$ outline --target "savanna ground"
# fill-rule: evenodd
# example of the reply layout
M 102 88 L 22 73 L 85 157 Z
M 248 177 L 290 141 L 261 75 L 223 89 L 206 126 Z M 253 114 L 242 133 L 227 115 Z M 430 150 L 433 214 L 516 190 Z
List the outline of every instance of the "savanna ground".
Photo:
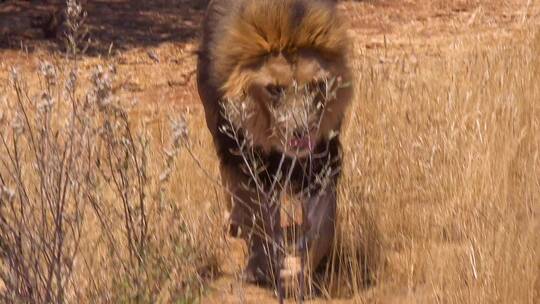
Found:
M 85 5 L 90 41 L 85 55 L 67 56 L 60 43 L 44 39 L 40 29 L 31 26 L 31 19 L 51 11 L 60 1 L 7 1 L 0 3 L 0 161 L 0 297 L 4 302 L 207 303 L 275 303 L 272 290 L 244 284 L 237 279 L 246 254 L 241 242 L 225 236 L 225 210 L 216 159 L 198 100 L 194 78 L 196 41 L 204 5 L 196 1 L 89 1 Z M 313 302 L 374 303 L 539 303 L 540 295 L 540 40 L 540 4 L 536 1 L 342 1 L 339 6 L 351 25 L 353 67 L 355 71 L 356 96 L 344 128 L 345 166 L 339 190 L 339 230 L 332 270 Z

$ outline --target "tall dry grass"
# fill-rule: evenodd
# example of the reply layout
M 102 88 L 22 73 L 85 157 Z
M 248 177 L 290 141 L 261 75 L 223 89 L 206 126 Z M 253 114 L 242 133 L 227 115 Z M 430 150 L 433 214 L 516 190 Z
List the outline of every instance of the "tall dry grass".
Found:
M 487 48 L 456 45 L 454 52 L 437 57 L 419 54 L 372 52 L 358 54 L 353 66 L 356 71 L 356 99 L 344 129 L 345 162 L 339 192 L 339 236 L 323 286 L 321 297 L 351 297 L 354 302 L 435 303 L 536 303 L 540 295 L 540 37 L 528 34 L 518 43 Z M 10 82 L 0 84 L 0 290 L 0 297 L 4 302 L 54 303 L 179 303 L 204 300 L 208 284 L 230 254 L 224 235 L 224 204 L 215 154 L 200 109 L 183 112 L 187 127 L 176 110 L 116 96 L 114 59 L 86 74 L 79 69 L 78 59 L 62 59 L 36 67 L 36 76 L 11 70 Z
M 362 54 L 356 64 L 358 79 L 357 99 L 346 131 L 346 160 L 342 181 L 340 211 L 343 260 L 348 266 L 345 271 L 354 277 L 362 278 L 363 269 L 370 270 L 368 278 L 374 281 L 373 293 L 363 293 L 364 289 L 352 286 L 362 300 L 385 297 L 400 303 L 536 303 L 540 295 L 540 84 L 540 35 L 535 38 L 529 33 L 519 42 L 491 47 L 457 46 L 453 52 L 440 57 L 400 54 L 381 61 L 385 54 Z M 350 257 L 361 248 L 367 255 L 363 265 Z

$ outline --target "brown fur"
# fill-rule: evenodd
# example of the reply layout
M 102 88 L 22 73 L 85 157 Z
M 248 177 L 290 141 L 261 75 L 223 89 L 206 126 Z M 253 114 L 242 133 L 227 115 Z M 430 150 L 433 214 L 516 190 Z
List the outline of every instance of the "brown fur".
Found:
M 311 4 L 302 8 L 294 8 L 301 5 L 303 1 L 244 1 L 244 6 L 238 9 L 238 13 L 229 15 L 224 22 L 222 27 L 216 29 L 216 35 L 223 37 L 212 42 L 209 49 L 214 59 L 215 82 L 221 84 L 225 92 L 237 92 L 244 87 L 241 70 L 251 64 L 255 64 L 268 54 L 283 52 L 294 53 L 304 49 L 316 50 L 319 54 L 330 59 L 342 57 L 347 47 L 343 28 L 334 11 L 328 9 L 327 5 L 315 1 Z
M 236 142 L 220 130 L 228 121 L 223 109 L 228 101 L 238 105 L 244 104 L 249 112 L 248 118 L 237 125 L 241 130 L 240 135 L 250 140 L 253 149 L 268 170 L 261 177 L 267 185 L 282 171 L 292 170 L 291 191 L 297 193 L 313 188 L 304 202 L 311 227 L 308 233 L 313 239 L 309 246 L 315 250 L 309 254 L 312 268 L 316 267 L 320 261 L 328 252 L 333 239 L 335 215 L 335 188 L 341 163 L 341 148 L 338 135 L 345 110 L 351 99 L 352 87 L 345 85 L 351 82 L 351 77 L 347 64 L 347 40 L 345 28 L 336 10 L 333 1 L 313 0 L 215 0 L 210 3 L 203 26 L 203 37 L 199 53 L 198 70 L 198 89 L 205 111 L 208 128 L 212 134 L 219 159 L 223 182 L 231 199 L 231 229 L 249 242 L 250 256 L 247 267 L 248 279 L 267 279 L 275 261 L 264 253 L 262 246 L 268 235 L 271 223 L 259 213 L 263 203 L 257 189 L 246 189 L 244 185 L 253 185 L 253 178 L 241 170 L 243 159 L 231 151 L 238 148 Z M 296 165 L 288 157 L 284 164 L 280 163 L 281 155 L 296 156 L 288 148 L 289 139 L 285 135 L 283 123 L 278 116 L 297 106 L 304 96 L 295 88 L 311 88 L 315 85 L 328 84 L 327 79 L 339 79 L 334 86 L 336 95 L 324 99 L 323 111 L 314 110 L 309 113 L 308 121 L 318 121 L 316 130 L 306 136 L 316 144 L 313 153 L 325 156 L 320 158 L 302 159 L 303 155 L 297 154 L 301 159 Z M 336 170 L 326 188 L 312 187 L 316 180 L 304 170 L 307 166 L 318 175 L 328 163 Z M 301 127 L 295 119 L 283 119 L 295 128 Z M 310 89 L 308 96 L 318 96 L 318 91 Z M 280 95 L 272 94 L 273 87 L 279 89 Z

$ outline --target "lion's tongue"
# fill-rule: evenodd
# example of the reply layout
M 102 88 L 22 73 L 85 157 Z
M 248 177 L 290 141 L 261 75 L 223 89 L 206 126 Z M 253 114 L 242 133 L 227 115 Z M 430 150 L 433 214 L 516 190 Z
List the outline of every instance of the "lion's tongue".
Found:
M 295 137 L 290 140 L 289 144 L 292 148 L 297 149 L 306 150 L 306 149 L 311 151 L 314 147 L 314 144 L 312 140 L 311 141 L 311 136 L 307 135 L 306 136 L 300 137 Z

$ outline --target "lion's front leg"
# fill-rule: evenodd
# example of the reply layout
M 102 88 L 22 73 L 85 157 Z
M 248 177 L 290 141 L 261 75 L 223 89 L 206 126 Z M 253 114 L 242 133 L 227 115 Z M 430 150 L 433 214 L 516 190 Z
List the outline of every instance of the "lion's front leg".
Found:
M 335 234 L 336 216 L 336 194 L 335 189 L 327 189 L 321 193 L 311 197 L 304 202 L 303 207 L 304 219 L 302 225 L 302 236 L 298 245 L 301 252 L 305 252 L 307 259 L 307 266 L 313 271 L 318 267 L 322 259 L 330 254 Z
M 295 259 L 300 263 L 299 267 L 294 267 L 288 270 L 286 264 L 281 274 L 282 279 L 289 283 L 296 284 L 295 281 L 300 285 L 300 295 L 303 296 L 303 288 L 307 286 L 307 277 L 315 271 L 323 259 L 330 254 L 335 235 L 336 227 L 337 206 L 336 201 L 336 190 L 332 188 L 310 197 L 303 201 L 302 207 L 303 219 L 299 227 L 294 247 L 294 251 L 297 255 Z
M 279 203 L 271 198 L 269 194 L 263 193 L 250 182 L 250 178 L 241 172 L 235 167 L 221 166 L 222 179 L 225 185 L 230 204 L 229 232 L 232 236 L 241 238 L 245 240 L 248 248 L 248 260 L 242 276 L 245 281 L 253 283 L 274 283 L 277 276 L 282 249 L 280 245 L 282 240 L 280 221 Z

